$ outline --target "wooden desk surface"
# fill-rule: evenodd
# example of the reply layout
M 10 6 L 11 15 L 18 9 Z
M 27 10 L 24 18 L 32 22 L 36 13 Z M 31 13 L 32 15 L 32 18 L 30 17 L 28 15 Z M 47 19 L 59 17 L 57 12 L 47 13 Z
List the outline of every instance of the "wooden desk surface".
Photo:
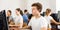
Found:
M 13 26 L 20 27 L 17 25 L 9 25 L 9 28 L 11 26 L 12 27 Z
M 20 29 L 18 25 L 9 25 L 9 30 L 31 30 L 29 29 Z

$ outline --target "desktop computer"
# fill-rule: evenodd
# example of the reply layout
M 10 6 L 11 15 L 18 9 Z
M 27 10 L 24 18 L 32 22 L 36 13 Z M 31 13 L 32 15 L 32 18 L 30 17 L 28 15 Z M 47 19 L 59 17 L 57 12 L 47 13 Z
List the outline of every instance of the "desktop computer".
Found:
M 60 11 L 58 11 L 58 17 L 60 23 Z M 58 29 L 60 29 L 60 25 L 58 25 Z

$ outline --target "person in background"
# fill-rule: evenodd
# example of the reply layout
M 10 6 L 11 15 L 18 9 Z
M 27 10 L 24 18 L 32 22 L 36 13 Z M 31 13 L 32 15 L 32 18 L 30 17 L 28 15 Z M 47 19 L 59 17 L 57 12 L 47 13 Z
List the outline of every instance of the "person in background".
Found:
M 47 30 L 47 23 L 46 19 L 42 16 L 40 15 L 42 10 L 42 6 L 41 3 L 33 3 L 32 6 L 32 15 L 33 15 L 28 25 L 28 26 L 22 28 L 30 28 L 31 26 L 32 30 Z
M 51 24 L 50 23 L 60 24 L 60 22 L 56 22 L 50 15 L 51 15 L 51 9 L 47 8 L 46 11 L 44 18 L 48 21 L 48 29 L 51 30 Z
M 23 19 L 20 8 L 18 8 L 14 11 L 16 11 L 16 15 L 17 15 L 15 18 L 14 23 L 15 21 L 15 25 L 19 26 L 21 29 L 23 25 Z
M 26 25 L 28 24 L 28 19 L 27 10 L 24 10 L 23 18 L 25 26 Z
M 27 16 L 29 16 L 29 13 L 27 9 L 26 14 L 27 12 Z M 25 8 L 25 10 L 26 10 L 26 9 Z
M 10 15 L 12 14 L 11 10 L 8 10 L 7 13 L 7 18 L 8 24 L 14 24 L 13 17 Z

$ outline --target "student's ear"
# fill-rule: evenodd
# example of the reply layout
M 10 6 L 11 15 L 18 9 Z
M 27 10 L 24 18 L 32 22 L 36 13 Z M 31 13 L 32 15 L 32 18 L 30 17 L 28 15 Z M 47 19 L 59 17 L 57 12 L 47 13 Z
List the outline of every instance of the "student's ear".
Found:
M 41 9 L 39 9 L 39 12 L 41 12 Z

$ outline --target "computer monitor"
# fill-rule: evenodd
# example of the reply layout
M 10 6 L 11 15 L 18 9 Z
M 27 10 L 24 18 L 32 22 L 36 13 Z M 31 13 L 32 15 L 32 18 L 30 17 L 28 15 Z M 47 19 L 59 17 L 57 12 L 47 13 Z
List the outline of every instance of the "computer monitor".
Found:
M 58 17 L 60 23 L 60 11 L 58 11 Z M 60 29 L 60 25 L 58 25 L 58 29 Z
M 0 12 L 0 30 L 8 30 L 8 23 L 6 18 L 6 14 L 5 10 L 4 10 Z
M 58 11 L 58 18 L 60 18 L 60 11 Z
M 60 11 L 58 11 L 58 17 L 60 23 Z

